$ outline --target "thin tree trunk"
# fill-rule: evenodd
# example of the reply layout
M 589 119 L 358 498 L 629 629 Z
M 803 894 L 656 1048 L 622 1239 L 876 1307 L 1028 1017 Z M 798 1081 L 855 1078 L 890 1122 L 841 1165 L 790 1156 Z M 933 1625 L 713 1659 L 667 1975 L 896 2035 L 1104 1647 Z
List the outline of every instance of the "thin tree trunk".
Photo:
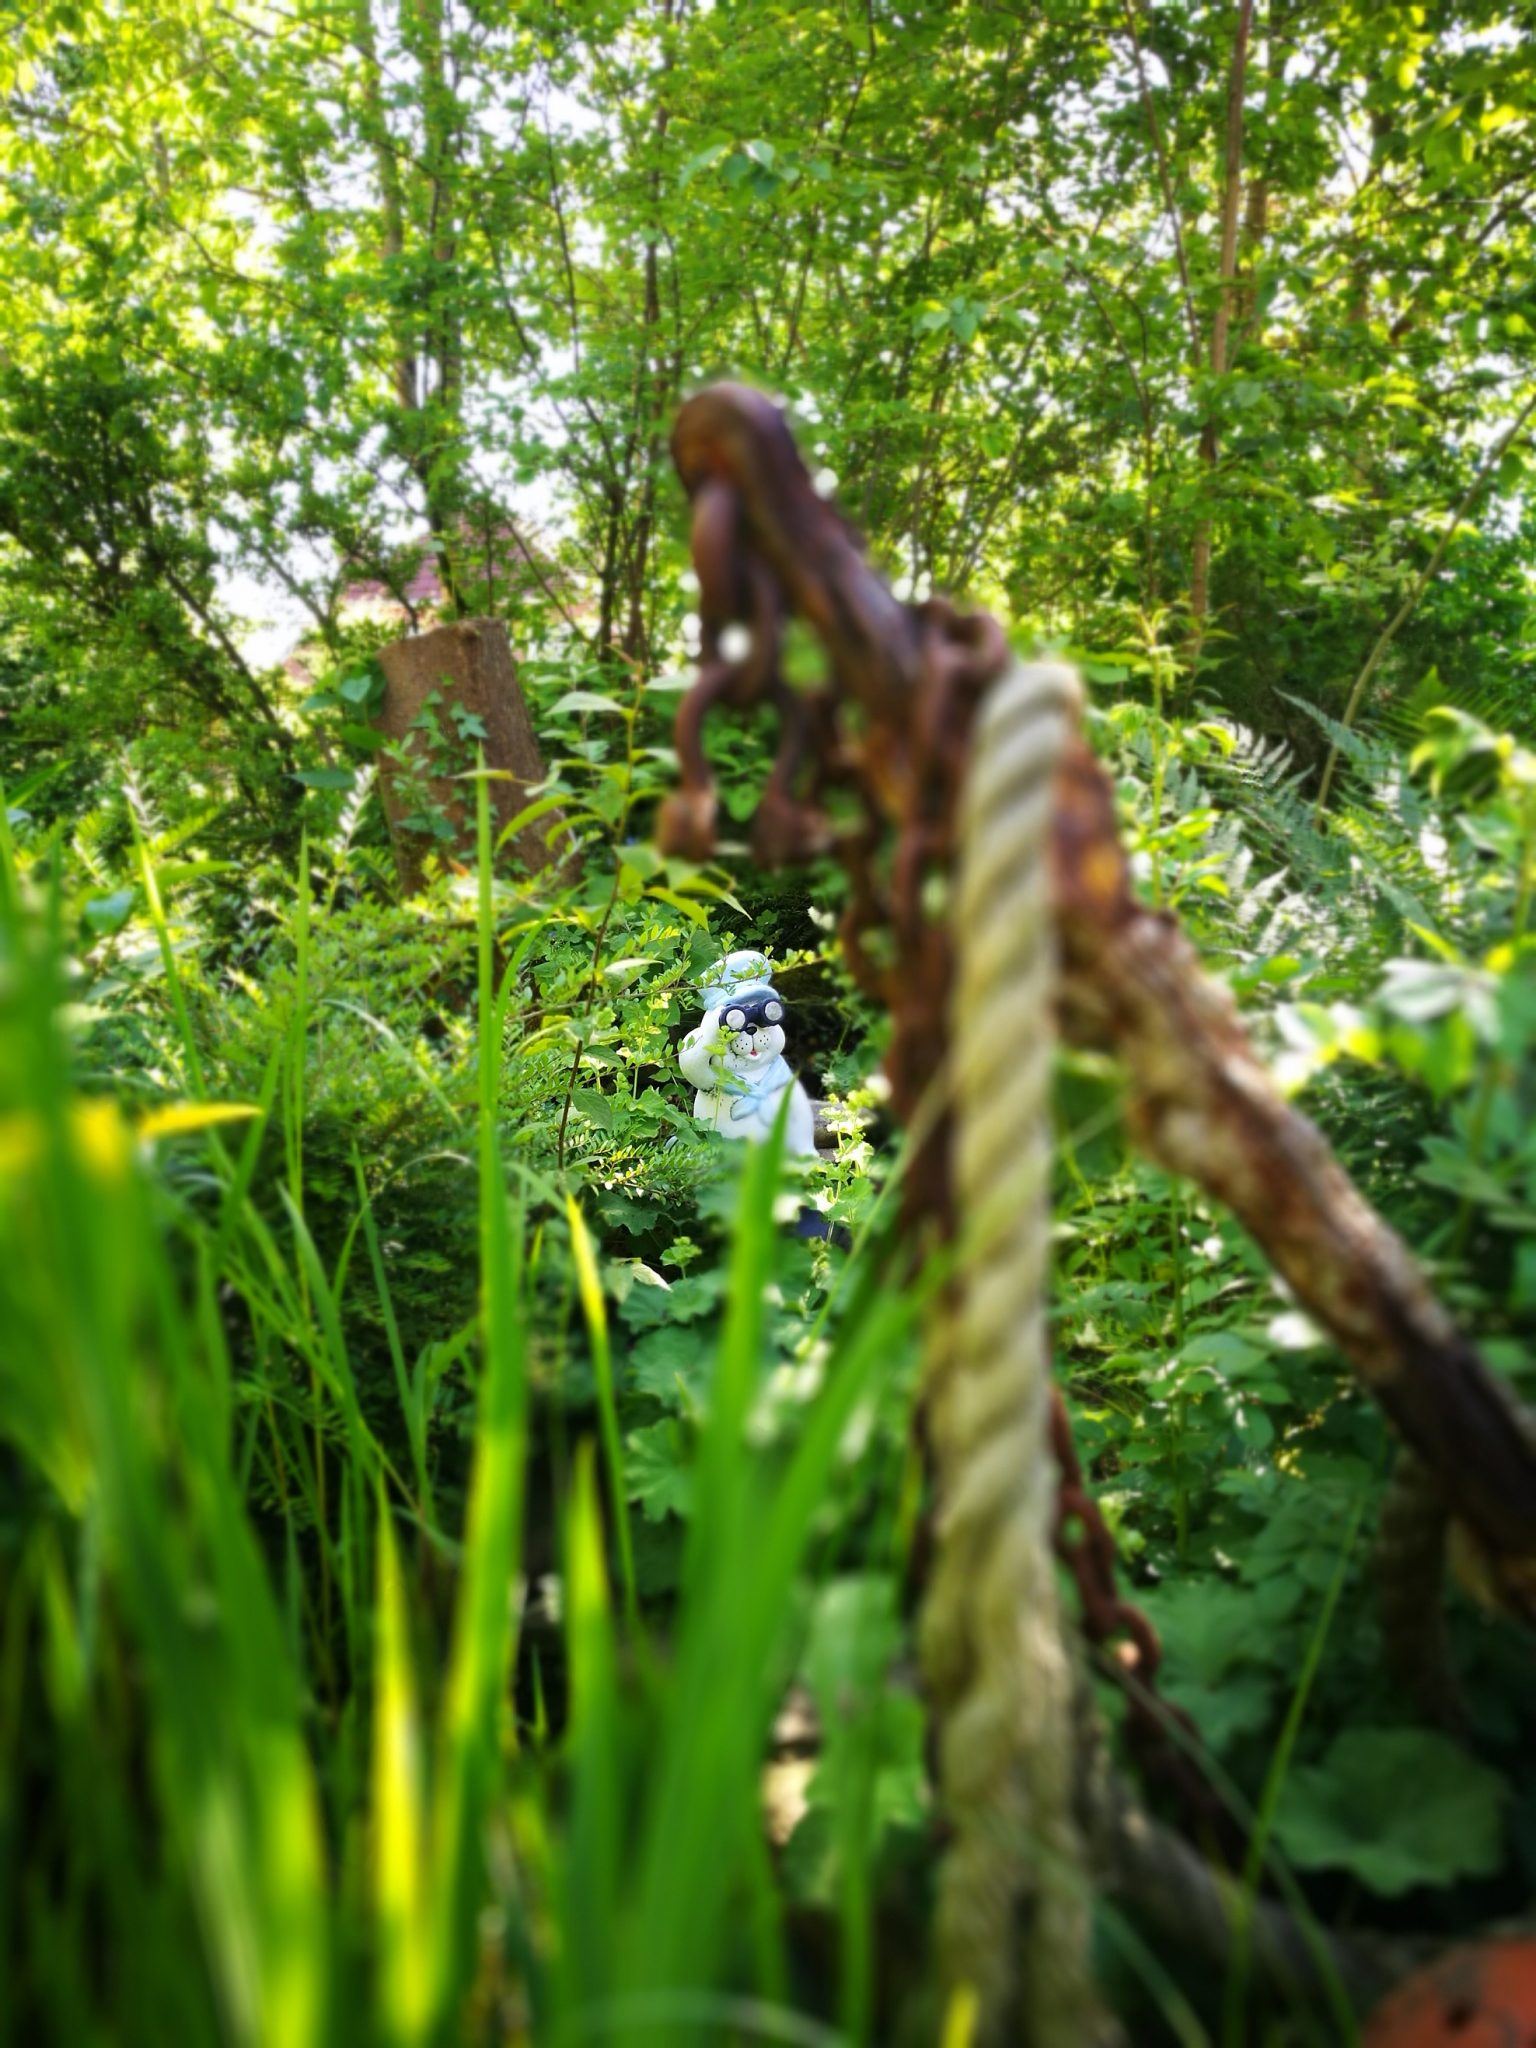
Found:
M 1222 202 L 1218 294 L 1211 330 L 1208 364 L 1213 379 L 1222 376 L 1227 368 L 1236 279 L 1236 256 L 1242 192 L 1242 163 L 1245 85 L 1254 0 L 1241 0 L 1230 69 L 1226 123 L 1224 185 Z M 1188 651 L 1192 666 L 1198 660 L 1206 630 L 1212 550 L 1212 523 L 1208 514 L 1198 522 L 1193 542 L 1190 593 L 1191 633 Z M 1219 457 L 1219 431 L 1215 415 L 1208 416 L 1201 434 L 1200 459 L 1209 476 L 1214 471 Z
M 456 480 L 442 459 L 443 443 L 459 435 L 463 352 L 453 282 L 457 245 L 450 176 L 455 129 L 453 89 L 446 76 L 441 0 L 405 0 L 401 17 L 402 38 L 420 66 L 426 168 L 431 181 L 429 235 L 434 266 L 440 266 L 429 294 L 425 323 L 407 305 L 403 272 L 407 253 L 408 203 L 399 154 L 388 124 L 371 0 L 356 0 L 353 34 L 362 59 L 362 125 L 373 155 L 380 200 L 380 251 L 398 294 L 390 316 L 399 451 L 421 491 L 438 554 L 440 580 L 451 609 L 462 608 L 453 554 L 458 505 Z M 423 390 L 420 359 L 425 350 L 436 373 L 431 391 Z
M 1193 291 L 1181 219 L 1175 199 L 1168 157 L 1147 74 L 1133 0 L 1123 0 L 1123 10 L 1138 77 L 1139 92 L 1151 139 L 1165 213 L 1172 234 L 1186 317 L 1190 333 L 1192 360 L 1197 363 L 1202 351 L 1202 336 Z
M 659 424 L 668 409 L 665 371 L 661 363 L 652 364 L 652 353 L 659 350 L 660 306 L 657 245 L 654 239 L 646 244 L 640 370 L 638 379 L 634 450 L 640 470 L 639 505 L 631 530 L 626 622 L 621 650 L 634 662 L 646 659 L 645 590 L 656 510 L 656 468 L 660 455 Z M 656 137 L 658 148 L 665 133 L 667 117 L 664 109 L 658 121 Z M 659 166 L 652 177 L 653 201 L 660 183 Z
M 429 429 L 418 448 L 417 471 L 438 553 L 439 575 L 448 604 L 455 613 L 463 610 L 463 594 L 457 563 L 463 511 L 461 483 L 452 454 L 462 441 L 462 321 L 458 302 L 456 184 L 459 108 L 445 53 L 444 0 L 406 0 L 407 10 L 414 14 L 422 79 L 422 105 L 426 166 L 430 178 L 429 245 L 432 270 L 428 295 L 427 348 L 435 379 L 424 408 Z
M 1239 343 L 1256 318 L 1258 313 L 1258 296 L 1254 273 L 1268 232 L 1270 193 L 1269 180 L 1260 174 L 1250 178 L 1246 196 L 1242 237 L 1242 275 L 1236 286 L 1235 321 Z
M 383 101 L 382 78 L 370 0 L 357 0 L 353 32 L 362 61 L 363 95 L 363 127 L 372 151 L 380 195 L 380 247 L 385 266 L 398 279 L 405 251 L 405 202 L 399 164 Z M 395 307 L 391 318 L 394 351 L 393 378 L 397 403 L 403 413 L 414 414 L 419 406 L 416 340 L 409 320 Z
M 627 469 L 639 469 L 639 504 L 629 532 L 627 610 L 621 650 L 632 662 L 648 663 L 649 651 L 646 623 L 646 592 L 656 519 L 657 471 L 663 455 L 663 424 L 672 408 L 674 378 L 661 358 L 661 308 L 659 271 L 660 209 L 663 186 L 662 156 L 671 116 L 663 91 L 673 61 L 669 50 L 662 60 L 652 131 L 653 158 L 647 184 L 653 214 L 645 247 L 641 332 L 634 425 Z M 659 13 L 664 29 L 674 20 L 675 0 L 664 0 Z

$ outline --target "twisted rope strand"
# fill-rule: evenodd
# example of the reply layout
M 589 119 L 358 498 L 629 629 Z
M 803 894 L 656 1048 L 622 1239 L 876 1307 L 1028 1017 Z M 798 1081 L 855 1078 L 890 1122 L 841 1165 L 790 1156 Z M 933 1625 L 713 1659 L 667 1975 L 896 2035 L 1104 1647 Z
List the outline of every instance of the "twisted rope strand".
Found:
M 1047 1104 L 1052 1051 L 1055 950 L 1048 857 L 1052 769 L 1081 696 L 1074 672 L 1057 664 L 1015 665 L 990 692 L 980 711 L 961 811 L 961 857 L 956 919 L 960 952 L 952 1024 L 957 1125 L 954 1189 L 966 1232 L 963 1286 L 931 1329 L 925 1401 L 938 1487 L 938 1551 L 922 1621 L 922 1652 L 939 1727 L 938 1760 L 943 1802 L 953 1833 L 941 1876 L 936 1933 L 948 1991 L 975 1996 L 980 2043 L 1023 2038 L 1034 2048 L 1084 2048 L 1099 2032 L 1088 1967 L 1090 1900 L 1074 1806 L 1073 1680 L 1061 1633 L 1051 1541 L 1057 1479 L 1048 1439 L 1047 1275 L 1050 1149 Z

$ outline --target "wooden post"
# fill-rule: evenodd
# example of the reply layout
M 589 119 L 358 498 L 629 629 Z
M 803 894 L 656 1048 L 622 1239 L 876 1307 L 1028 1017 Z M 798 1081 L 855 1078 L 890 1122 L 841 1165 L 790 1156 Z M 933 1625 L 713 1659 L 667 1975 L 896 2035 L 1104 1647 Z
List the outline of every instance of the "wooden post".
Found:
M 374 725 L 390 743 L 403 743 L 413 764 L 407 769 L 387 753 L 380 756 L 380 786 L 403 892 L 409 896 L 422 888 L 427 855 L 475 861 L 474 783 L 455 779 L 474 767 L 477 745 L 484 749 L 485 765 L 510 777 L 489 783 L 491 814 L 497 834 L 528 804 L 530 788 L 543 780 L 545 771 L 502 621 L 481 619 L 457 622 L 393 643 L 379 652 L 388 689 Z M 507 844 L 529 870 L 546 867 L 555 856 L 546 837 L 559 819 L 549 813 L 518 831 Z M 408 819 L 430 817 L 443 829 L 435 832 L 410 826 Z

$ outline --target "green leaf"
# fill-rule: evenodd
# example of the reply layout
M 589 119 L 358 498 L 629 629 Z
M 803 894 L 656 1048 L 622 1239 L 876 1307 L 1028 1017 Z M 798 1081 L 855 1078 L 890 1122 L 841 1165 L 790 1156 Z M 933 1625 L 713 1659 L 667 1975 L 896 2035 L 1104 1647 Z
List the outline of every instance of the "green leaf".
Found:
M 628 1287 L 618 1299 L 620 1316 L 632 1330 L 652 1329 L 664 1323 L 683 1323 L 693 1321 L 711 1311 L 718 1303 L 724 1278 L 719 1271 L 707 1270 L 672 1282 Z M 623 1270 L 616 1265 L 613 1271 Z
M 596 1088 L 580 1087 L 572 1091 L 572 1105 L 588 1120 L 610 1134 L 615 1128 L 615 1107 L 613 1101 Z
M 1239 1377 L 1256 1366 L 1267 1363 L 1262 1352 L 1235 1332 L 1223 1330 L 1204 1333 L 1193 1338 L 1184 1345 L 1181 1355 L 1187 1364 L 1208 1364 L 1223 1376 Z
M 1190 1715 L 1204 1742 L 1220 1755 L 1230 1751 L 1233 1745 L 1264 1730 L 1273 1716 L 1277 1685 L 1274 1677 L 1256 1669 L 1242 1668 L 1225 1675 L 1219 1683 L 1208 1684 L 1195 1677 L 1171 1676 L 1163 1678 L 1159 1687 L 1167 1699 Z
M 681 913 L 702 930 L 707 930 L 709 921 L 707 908 L 702 904 L 695 902 L 671 889 L 659 886 L 652 886 L 645 891 L 645 896 L 664 902 Z
M 579 713 L 610 713 L 625 716 L 628 708 L 608 696 L 583 689 L 577 689 L 565 693 L 550 708 L 550 716 L 558 716 Z
M 1253 1595 L 1249 1589 L 1212 1576 L 1192 1576 L 1171 1581 L 1138 1595 L 1164 1639 L 1170 1675 L 1217 1690 L 1226 1683 L 1234 1667 L 1265 1662 L 1268 1645 L 1260 1641 L 1253 1627 Z
M 731 153 L 732 144 L 726 142 L 712 145 L 689 159 L 678 174 L 679 188 L 686 188 L 701 172 L 713 168 Z
M 93 930 L 100 932 L 115 932 L 123 926 L 132 910 L 136 894 L 132 886 L 117 890 L 106 896 L 88 899 L 83 906 L 83 917 Z
M 877 1693 L 889 1664 L 901 1650 L 895 1583 L 885 1573 L 837 1577 L 820 1591 L 813 1611 L 803 1665 L 804 1675 L 825 1721 L 853 1713 Z
M 672 1411 L 685 1412 L 698 1405 L 708 1381 L 713 1351 L 712 1341 L 701 1332 L 671 1323 L 647 1333 L 635 1343 L 629 1358 L 629 1376 L 635 1389 L 656 1399 Z
M 974 338 L 988 309 L 985 304 L 960 297 L 952 301 L 948 309 L 949 322 L 958 339 L 968 345 Z
M 628 1497 L 637 1503 L 648 1520 L 659 1521 L 672 1514 L 686 1519 L 692 1508 L 694 1495 L 694 1476 L 689 1463 L 692 1439 L 690 1430 L 677 1419 L 670 1418 L 630 1433 L 625 1440 L 625 1480 Z
M 1349 1729 L 1335 1741 L 1321 1765 L 1293 1769 L 1281 1798 L 1276 1824 L 1277 1838 L 1292 1862 L 1303 1869 L 1343 1869 L 1383 1896 L 1395 1897 L 1417 1886 L 1448 1884 L 1462 1878 L 1491 1875 L 1502 1862 L 1502 1779 L 1446 1736 L 1426 1729 Z
M 322 767 L 295 771 L 291 778 L 308 788 L 320 790 L 351 790 L 354 785 L 354 771 L 350 769 L 329 767 Z
M 640 973 L 659 964 L 653 956 L 627 956 L 606 963 L 602 969 L 603 977 L 622 987 L 629 985 Z
M 497 852 L 510 839 L 526 827 L 560 809 L 567 800 L 566 791 L 556 791 L 537 798 L 519 810 L 501 830 L 496 841 Z M 562 818 L 550 830 L 551 837 L 564 830 L 568 821 Z

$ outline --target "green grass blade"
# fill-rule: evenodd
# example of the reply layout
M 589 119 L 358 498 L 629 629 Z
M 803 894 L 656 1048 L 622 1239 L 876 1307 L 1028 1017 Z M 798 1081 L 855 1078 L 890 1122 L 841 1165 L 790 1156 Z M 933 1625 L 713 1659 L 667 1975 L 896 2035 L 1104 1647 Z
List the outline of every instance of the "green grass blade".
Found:
M 590 1441 L 578 1449 L 567 1531 L 565 1636 L 570 1664 L 570 1705 L 565 1750 L 572 1785 L 571 1808 L 563 1858 L 565 1880 L 561 1968 L 564 2008 L 568 2013 L 612 1983 L 620 1907 L 618 1884 L 622 1875 L 619 1682 L 602 1523 Z
M 434 1863 L 437 1875 L 437 2005 L 442 2012 L 472 1965 L 478 1879 L 476 1857 L 481 1817 L 499 1782 L 503 1726 L 509 1722 L 508 1679 L 513 1646 L 512 1596 L 520 1553 L 526 1427 L 521 1275 L 521 1218 L 508 1197 L 498 1141 L 500 1050 L 494 980 L 495 929 L 487 790 L 483 777 L 477 780 L 479 1212 L 483 1362 L 461 1572 L 443 1706 L 440 1761 L 434 1810 Z
M 579 1295 L 589 1335 L 596 1380 L 600 1426 L 609 1486 L 610 1508 L 619 1555 L 626 1616 L 632 1626 L 638 1624 L 638 1601 L 620 1432 L 615 1395 L 611 1348 L 606 1311 L 594 1248 L 580 1208 L 573 1195 L 565 1198 Z
M 397 1394 L 410 1445 L 416 1481 L 417 1511 L 423 1522 L 430 1525 L 434 1518 L 427 1464 L 424 1416 L 411 1385 L 376 1224 L 359 1153 L 354 1145 L 352 1159 L 359 1202 L 359 1212 L 380 1312 L 383 1319 Z
M 434 1993 L 430 1883 L 425 1820 L 422 1738 L 411 1660 L 409 1622 L 397 1547 L 387 1500 L 379 1496 L 372 1771 L 372 1896 L 376 1949 L 376 2000 L 383 2038 L 403 2048 L 431 2038 Z

